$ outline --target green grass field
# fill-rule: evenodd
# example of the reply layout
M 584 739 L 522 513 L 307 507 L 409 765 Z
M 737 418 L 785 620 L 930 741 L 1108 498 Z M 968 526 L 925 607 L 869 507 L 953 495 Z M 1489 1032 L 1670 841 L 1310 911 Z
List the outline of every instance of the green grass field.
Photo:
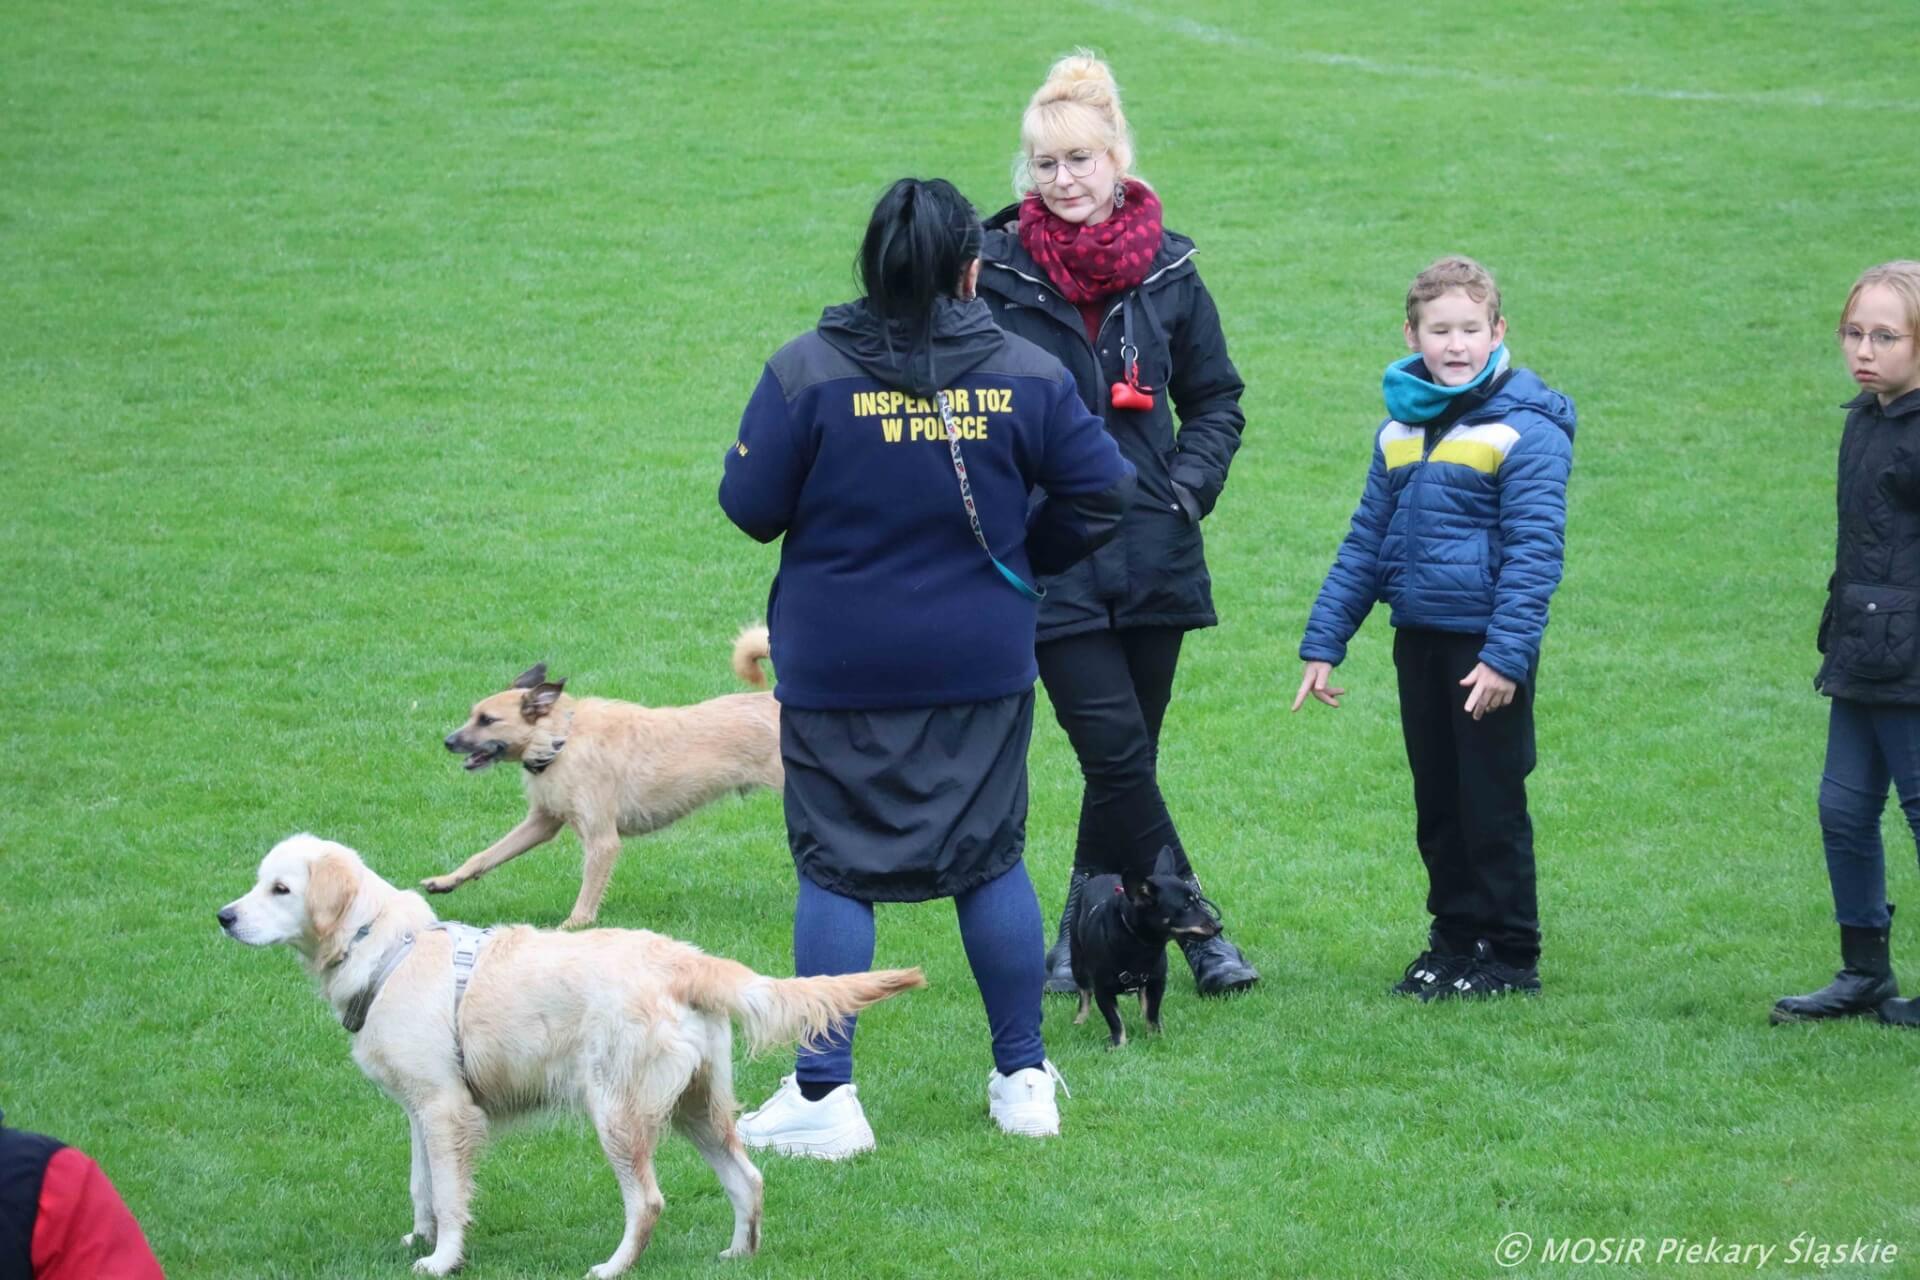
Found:
M 173 1277 L 381 1277 L 407 1274 L 406 1131 L 288 955 L 238 948 L 213 922 L 275 839 L 305 828 L 348 842 L 397 883 L 448 869 L 520 816 L 514 775 L 464 776 L 438 743 L 474 700 L 541 658 L 582 692 L 673 704 L 729 691 L 726 644 L 762 608 L 777 553 L 740 537 L 714 505 L 721 455 L 766 355 L 852 291 L 851 262 L 874 196 L 902 173 L 948 175 L 986 211 L 1004 204 L 1018 113 L 1052 56 L 1086 42 L 1112 57 L 1169 224 L 1195 237 L 1248 390 L 1246 443 L 1207 536 L 1223 626 L 1191 638 L 1168 724 L 1162 779 L 1188 845 L 1266 981 L 1246 999 L 1200 1005 L 1181 976 L 1160 1039 L 1115 1052 L 1050 1000 L 1049 1048 L 1073 1089 L 1060 1142 L 1005 1140 L 984 1117 L 987 1037 L 947 903 L 882 911 L 880 963 L 925 965 L 933 985 L 862 1020 L 859 1079 L 881 1150 L 838 1168 L 768 1158 L 766 1249 L 733 1275 L 1461 1277 L 1586 1274 L 1574 1264 L 1495 1266 L 1503 1235 L 1648 1237 L 1643 1276 L 1697 1272 L 1653 1255 L 1663 1237 L 1774 1245 L 1780 1272 L 1796 1235 L 1894 1243 L 1896 1260 L 1824 1275 L 1920 1275 L 1913 1039 L 1869 1025 L 1769 1028 L 1769 1001 L 1822 983 L 1838 961 L 1813 804 L 1825 729 L 1811 640 L 1832 553 L 1832 461 L 1848 386 L 1829 335 L 1857 270 L 1917 252 L 1912 171 L 1920 109 L 1909 0 L 1325 6 L 1158 0 L 886 10 L 854 5 L 459 4 L 9 3 L 0 21 L 0 673 L 0 1100 L 13 1124 L 61 1134 L 104 1162 Z M 1568 571 L 1546 642 L 1535 786 L 1547 996 L 1489 1007 L 1409 1007 L 1382 994 L 1422 941 L 1424 898 L 1383 617 L 1369 623 L 1343 673 L 1348 706 L 1288 717 L 1299 629 L 1358 492 L 1407 279 L 1447 250 L 1477 254 L 1502 275 L 1515 354 L 1580 405 Z M 792 880 L 777 799 L 761 794 L 628 846 L 600 920 L 672 933 L 770 972 L 789 971 Z M 618 1239 L 619 1195 L 585 1124 L 565 1120 L 501 1133 L 483 1165 L 466 1275 L 576 1276 Z M 635 1275 L 715 1275 L 731 1216 L 708 1170 L 677 1140 L 660 1164 L 668 1210 Z M 558 922 L 578 887 L 578 845 L 568 836 L 438 905 L 465 920 Z M 1061 904 L 1078 792 L 1071 752 L 1045 715 L 1034 746 L 1030 860 L 1050 920 Z M 1912 840 L 1889 821 L 1892 896 L 1917 902 Z M 778 1054 L 741 1066 L 749 1106 L 790 1069 Z

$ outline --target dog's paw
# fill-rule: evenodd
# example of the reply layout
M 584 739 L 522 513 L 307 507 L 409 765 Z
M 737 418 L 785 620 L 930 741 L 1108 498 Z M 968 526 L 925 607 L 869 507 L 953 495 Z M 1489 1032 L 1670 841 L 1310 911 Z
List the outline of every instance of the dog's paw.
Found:
M 615 1277 L 625 1273 L 629 1268 L 625 1266 L 614 1266 L 610 1263 L 595 1264 L 589 1268 L 587 1274 L 592 1280 L 611 1280 Z
M 754 1256 L 755 1250 L 750 1247 L 742 1246 L 740 1247 L 731 1247 L 722 1251 L 718 1256 L 721 1260 Z
M 412 1269 L 414 1273 L 432 1276 L 446 1276 L 459 1267 L 459 1258 L 441 1259 L 436 1254 L 413 1262 Z
M 595 917 L 571 915 L 557 927 L 564 931 L 568 931 L 591 927 L 594 923 Z
M 435 1232 L 430 1228 L 417 1228 L 402 1237 L 403 1248 L 411 1249 L 418 1248 L 424 1248 L 431 1249 L 435 1241 Z
M 461 883 L 457 878 L 449 875 L 426 878 L 420 881 L 420 885 L 427 893 L 434 894 L 448 893 L 459 887 Z

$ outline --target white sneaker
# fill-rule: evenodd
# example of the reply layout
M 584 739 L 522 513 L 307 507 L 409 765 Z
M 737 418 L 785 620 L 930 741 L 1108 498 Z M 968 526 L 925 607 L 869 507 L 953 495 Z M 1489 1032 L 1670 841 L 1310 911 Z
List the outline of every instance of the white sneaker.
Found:
M 740 1117 L 736 1128 L 743 1144 L 752 1149 L 771 1149 L 783 1154 L 837 1161 L 875 1148 L 875 1138 L 858 1099 L 855 1084 L 841 1085 L 819 1101 L 808 1101 L 801 1093 L 795 1075 L 783 1077 L 779 1090 L 761 1107 Z
M 1055 1099 L 1055 1085 L 1071 1097 L 1059 1072 L 1049 1060 L 1043 1060 L 1041 1067 L 1018 1070 L 1010 1076 L 1004 1076 L 996 1070 L 988 1077 L 989 1114 L 1003 1131 L 1010 1134 L 1034 1137 L 1057 1136 L 1060 1130 L 1059 1112 Z

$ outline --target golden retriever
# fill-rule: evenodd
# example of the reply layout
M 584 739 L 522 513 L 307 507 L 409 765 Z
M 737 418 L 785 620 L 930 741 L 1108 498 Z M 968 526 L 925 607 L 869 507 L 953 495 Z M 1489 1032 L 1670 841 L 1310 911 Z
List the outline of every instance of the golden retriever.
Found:
M 925 983 L 919 968 L 829 977 L 775 979 L 652 932 L 602 929 L 568 935 L 519 926 L 501 927 L 480 945 L 463 997 L 456 994 L 455 943 L 422 896 L 387 883 L 343 845 L 302 833 L 280 842 L 262 861 L 253 889 L 217 912 L 223 930 L 248 945 L 289 944 L 303 957 L 322 994 L 354 1034 L 352 1054 L 359 1067 L 406 1110 L 411 1131 L 413 1227 L 402 1243 L 432 1247 L 413 1269 L 444 1276 L 462 1262 L 474 1166 L 490 1120 L 545 1107 L 573 1106 L 589 1114 L 621 1187 L 625 1230 L 613 1254 L 590 1273 L 604 1279 L 625 1271 L 645 1247 L 664 1203 L 653 1172 L 653 1151 L 669 1122 L 693 1142 L 717 1175 L 735 1211 L 728 1257 L 752 1254 L 759 1245 L 763 1182 L 734 1133 L 730 1019 L 739 1019 L 753 1048 L 816 1039 L 866 1006 Z
M 443 740 L 448 751 L 466 755 L 465 769 L 478 772 L 501 760 L 521 763 L 529 813 L 515 828 L 452 872 L 420 882 L 428 893 L 447 893 L 552 838 L 564 826 L 572 826 L 584 848 L 583 880 L 575 905 L 561 928 L 580 928 L 594 923 L 624 837 L 657 831 L 727 793 L 783 787 L 777 703 L 768 692 L 727 695 L 682 708 L 653 708 L 610 699 L 574 699 L 564 693 L 564 681 L 548 681 L 545 663 L 518 676 L 510 688 L 476 703 L 467 722 Z M 733 669 L 748 684 L 765 684 L 760 663 L 770 652 L 765 627 L 743 629 L 734 646 Z

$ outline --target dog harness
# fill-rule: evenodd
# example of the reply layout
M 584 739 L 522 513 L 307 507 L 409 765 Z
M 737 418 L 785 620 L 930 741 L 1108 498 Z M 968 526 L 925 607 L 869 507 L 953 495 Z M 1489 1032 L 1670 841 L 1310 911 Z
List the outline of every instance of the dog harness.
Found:
M 1152 977 L 1151 972 L 1122 970 L 1116 973 L 1117 991 L 1128 992 L 1145 987 Z M 1087 922 L 1091 923 L 1109 907 L 1118 908 L 1122 905 L 1116 899 L 1124 895 L 1123 885 L 1115 884 L 1114 889 L 1115 898 L 1091 904 L 1087 912 Z M 1124 910 L 1116 910 L 1115 917 L 1123 930 L 1138 943 L 1145 947 L 1149 945 L 1134 929 Z
M 455 982 L 454 1009 L 457 1041 L 457 1021 L 460 1004 L 476 964 L 481 947 L 494 931 L 493 926 L 481 930 L 460 922 L 439 922 L 432 928 L 447 932 L 454 945 L 452 964 Z
M 455 1050 L 464 1067 L 464 1057 L 458 1046 L 458 1019 L 459 1007 L 485 941 L 494 932 L 494 928 L 478 929 L 460 922 L 443 921 L 431 926 L 431 931 L 446 931 L 453 944 Z M 352 1034 L 363 1028 L 373 1002 L 386 982 L 411 951 L 416 935 L 408 930 L 397 940 L 382 959 L 371 982 L 351 999 L 342 1014 L 342 1026 Z M 371 932 L 372 925 L 370 921 L 356 933 L 348 948 L 348 953 Z

